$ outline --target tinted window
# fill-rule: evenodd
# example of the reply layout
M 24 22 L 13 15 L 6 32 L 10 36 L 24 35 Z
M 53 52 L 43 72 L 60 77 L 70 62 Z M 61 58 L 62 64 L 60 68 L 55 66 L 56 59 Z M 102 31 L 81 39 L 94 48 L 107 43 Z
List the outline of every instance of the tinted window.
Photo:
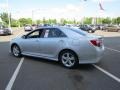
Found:
M 33 32 L 29 34 L 28 34 L 26 38 L 39 38 L 40 37 L 39 30 L 37 30 Z
M 44 37 L 44 34 L 43 29 L 40 29 L 36 30 L 32 32 L 27 35 L 26 34 L 26 38 L 37 38 Z
M 50 29 L 49 32 L 48 37 L 66 37 L 66 35 L 61 31 L 59 29 L 53 28 L 54 29 Z
M 40 33 L 39 31 L 40 35 L 40 37 L 43 38 L 44 38 L 44 37 L 46 30 L 44 29 L 40 29 Z

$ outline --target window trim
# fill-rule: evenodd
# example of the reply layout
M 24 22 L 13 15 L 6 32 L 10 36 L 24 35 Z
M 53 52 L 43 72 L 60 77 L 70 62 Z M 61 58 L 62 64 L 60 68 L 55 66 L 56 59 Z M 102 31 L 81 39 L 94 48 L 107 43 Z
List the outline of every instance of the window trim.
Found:
M 39 37 L 36 38 L 43 38 L 44 38 L 44 34 L 43 37 L 40 36 L 40 30 L 44 30 L 42 29 L 37 29 L 29 33 L 25 36 L 27 40 L 28 39 L 34 39 L 32 38 L 28 38 L 29 35 L 37 31 L 39 32 Z M 43 34 L 43 31 L 42 32 Z
M 45 31 L 48 30 L 49 30 L 49 32 L 47 36 L 48 37 L 45 37 L 45 33 L 44 35 L 44 38 L 65 38 L 68 36 L 62 31 L 58 28 L 46 28 Z M 58 30 L 64 34 L 66 36 L 60 37 L 49 37 L 50 30 L 54 30 L 54 29 Z

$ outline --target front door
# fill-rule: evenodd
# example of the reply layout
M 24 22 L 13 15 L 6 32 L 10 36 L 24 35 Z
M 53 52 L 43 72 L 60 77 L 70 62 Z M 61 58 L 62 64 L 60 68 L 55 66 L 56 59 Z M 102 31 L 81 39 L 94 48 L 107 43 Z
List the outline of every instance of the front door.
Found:
M 42 30 L 36 30 L 32 32 L 27 35 L 26 36 L 22 41 L 21 43 L 22 47 L 22 52 L 26 54 L 32 54 L 30 55 L 34 54 L 33 55 L 39 54 L 39 52 L 40 46 L 39 48 L 40 44 L 39 40 L 41 37 L 40 36 L 40 32 L 42 32 Z

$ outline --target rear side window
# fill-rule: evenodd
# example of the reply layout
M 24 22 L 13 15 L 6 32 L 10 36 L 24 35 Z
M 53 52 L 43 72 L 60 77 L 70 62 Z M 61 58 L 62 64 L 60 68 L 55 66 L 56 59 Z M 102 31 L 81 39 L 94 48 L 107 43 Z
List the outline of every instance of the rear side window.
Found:
M 56 28 L 53 28 L 49 30 L 48 38 L 49 36 L 49 38 L 60 37 L 66 37 L 66 35 L 60 30 Z

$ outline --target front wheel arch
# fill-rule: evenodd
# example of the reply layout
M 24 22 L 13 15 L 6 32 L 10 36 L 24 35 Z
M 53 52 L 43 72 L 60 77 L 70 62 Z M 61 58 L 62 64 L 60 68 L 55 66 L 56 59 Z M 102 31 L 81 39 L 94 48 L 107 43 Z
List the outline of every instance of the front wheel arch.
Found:
M 19 44 L 14 43 L 11 45 L 11 52 L 13 47 L 15 45 L 19 46 L 17 45 Z
M 20 52 L 20 55 L 17 57 L 21 57 L 22 55 L 21 54 L 21 50 L 18 44 L 14 43 L 11 45 L 11 51 L 13 54 L 13 48 L 15 45 L 19 48 Z

